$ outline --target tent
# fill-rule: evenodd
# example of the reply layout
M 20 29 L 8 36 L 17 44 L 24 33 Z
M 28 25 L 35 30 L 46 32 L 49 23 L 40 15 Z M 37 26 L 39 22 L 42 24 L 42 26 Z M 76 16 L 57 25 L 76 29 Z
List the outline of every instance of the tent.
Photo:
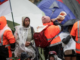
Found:
M 30 22 L 31 26 L 33 26 L 36 31 L 36 27 L 39 25 L 42 25 L 41 17 L 42 17 L 44 13 L 35 5 L 29 1 L 27 0 L 9 0 L 11 1 L 11 5 L 14 19 L 14 22 L 18 24 L 16 25 L 20 24 L 21 26 L 22 22 L 22 17 L 24 16 L 28 16 L 30 18 L 31 22 L 31 24 Z M 9 20 L 10 23 L 12 23 L 10 21 L 12 21 L 13 23 L 12 17 L 10 12 L 9 14 L 5 15 L 6 19 Z M 11 26 L 11 28 L 12 28 L 12 27 Z M 10 24 L 10 25 L 11 25 L 11 24 Z
M 61 24 L 63 24 L 67 21 L 71 19 L 75 19 L 75 17 L 71 10 L 63 3 L 62 2 L 61 0 L 45 0 L 41 1 L 38 5 L 38 6 L 45 14 L 46 15 L 50 17 L 52 19 L 56 18 L 60 13 L 60 12 L 64 11 L 68 14 L 67 15 L 64 20 L 63 20 Z

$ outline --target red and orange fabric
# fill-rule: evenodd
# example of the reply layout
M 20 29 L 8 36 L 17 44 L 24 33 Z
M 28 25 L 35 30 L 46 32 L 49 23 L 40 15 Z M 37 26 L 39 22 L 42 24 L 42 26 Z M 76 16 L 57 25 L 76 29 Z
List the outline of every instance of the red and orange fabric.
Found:
M 75 22 L 73 26 L 70 34 L 75 37 L 76 45 L 76 53 L 79 53 L 80 55 L 80 38 L 79 40 L 80 37 L 78 37 L 78 34 L 80 36 L 80 31 L 78 33 L 78 29 L 80 30 L 80 21 L 78 21 L 78 22 Z M 79 22 L 79 27 L 78 27 L 78 23 Z

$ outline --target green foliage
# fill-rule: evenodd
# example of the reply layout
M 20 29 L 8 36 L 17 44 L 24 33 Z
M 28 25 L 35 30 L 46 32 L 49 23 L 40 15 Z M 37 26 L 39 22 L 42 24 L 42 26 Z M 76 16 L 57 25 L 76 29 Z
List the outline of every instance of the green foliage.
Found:
M 13 30 L 14 30 L 13 21 L 11 21 L 7 20 L 7 23 L 9 27 Z M 20 25 L 17 23 L 15 23 L 15 26 Z

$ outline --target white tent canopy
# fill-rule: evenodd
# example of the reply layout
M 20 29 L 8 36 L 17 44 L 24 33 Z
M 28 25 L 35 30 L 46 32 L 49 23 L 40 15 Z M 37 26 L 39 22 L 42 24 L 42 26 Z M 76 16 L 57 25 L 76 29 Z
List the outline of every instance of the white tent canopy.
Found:
M 35 5 L 29 1 L 27 0 L 10 0 L 11 2 L 12 10 L 14 18 L 14 22 L 21 24 L 22 24 L 22 17 L 24 16 L 28 16 L 31 20 L 31 26 L 33 26 L 35 30 L 37 26 L 42 25 L 42 21 L 41 20 L 42 14 L 43 12 Z M 5 16 L 7 19 L 8 20 L 12 21 L 12 17 L 10 12 L 9 14 L 5 15 Z

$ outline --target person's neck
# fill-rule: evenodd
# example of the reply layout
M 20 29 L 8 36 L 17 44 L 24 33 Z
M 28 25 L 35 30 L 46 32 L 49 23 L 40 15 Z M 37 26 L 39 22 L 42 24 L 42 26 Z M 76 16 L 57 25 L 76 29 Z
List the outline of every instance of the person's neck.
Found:
M 23 27 L 28 28 L 30 26 L 25 26 Z
M 47 23 L 43 23 L 43 25 L 53 25 L 53 22 L 49 22 Z

